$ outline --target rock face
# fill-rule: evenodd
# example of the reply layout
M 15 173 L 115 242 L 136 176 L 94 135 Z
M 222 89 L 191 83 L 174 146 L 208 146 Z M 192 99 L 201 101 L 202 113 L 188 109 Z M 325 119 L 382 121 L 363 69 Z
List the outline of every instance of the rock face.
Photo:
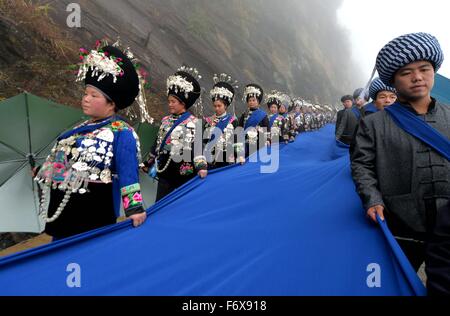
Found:
M 114 0 L 78 1 L 81 8 L 81 28 L 69 28 L 65 22 L 69 13 L 65 11 L 71 0 L 53 1 L 47 14 L 67 37 L 72 45 L 80 44 L 88 49 L 97 39 L 108 38 L 113 41 L 119 35 L 124 43 L 129 44 L 150 72 L 152 80 L 152 92 L 160 96 L 151 99 L 151 113 L 164 112 L 164 92 L 165 78 L 183 63 L 197 67 L 204 77 L 202 84 L 206 91 L 212 87 L 212 75 L 217 72 L 228 72 L 239 81 L 241 86 L 253 81 L 262 85 L 266 91 L 278 89 L 316 101 L 334 104 L 342 94 L 352 91 L 356 72 L 349 58 L 350 47 L 345 32 L 337 25 L 336 10 L 342 1 L 288 0 L 189 0 Z M 15 53 L 4 46 L 3 51 L 10 51 L 8 58 L 25 58 L 27 54 Z M 14 33 L 0 31 L 1 37 L 15 37 Z M 23 45 L 33 48 L 33 44 L 26 44 L 27 40 L 23 39 Z M 245 106 L 238 102 L 238 113 Z
M 25 1 L 6 1 L 0 1 L 0 100 L 11 97 L 24 91 L 52 99 L 60 103 L 78 105 L 81 91 L 79 87 L 73 84 L 73 70 L 68 69 L 71 63 L 76 63 L 78 44 L 70 40 L 68 34 L 51 20 L 45 8 Z

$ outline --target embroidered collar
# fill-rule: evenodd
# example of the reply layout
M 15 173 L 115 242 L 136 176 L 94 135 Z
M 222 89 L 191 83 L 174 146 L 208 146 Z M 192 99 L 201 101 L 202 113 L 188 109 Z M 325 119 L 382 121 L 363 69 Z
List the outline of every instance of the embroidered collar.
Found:
M 177 120 L 181 116 L 187 112 L 182 112 L 184 113 L 176 114 L 171 114 L 170 117 L 171 120 Z
M 116 117 L 117 116 L 113 115 L 111 116 L 110 116 L 106 118 L 95 120 L 88 120 L 86 124 L 88 126 L 92 125 L 96 125 L 107 121 L 116 119 Z

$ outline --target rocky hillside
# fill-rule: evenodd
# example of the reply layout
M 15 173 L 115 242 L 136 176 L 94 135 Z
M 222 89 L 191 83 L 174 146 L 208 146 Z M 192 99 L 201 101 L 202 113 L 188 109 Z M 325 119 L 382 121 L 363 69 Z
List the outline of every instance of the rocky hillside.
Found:
M 77 0 L 81 8 L 81 28 L 68 28 L 66 21 L 69 14 L 66 10 L 71 0 L 0 0 L 0 101 L 25 91 L 68 105 L 79 106 L 83 86 L 74 83 L 75 73 L 73 66 L 78 60 L 78 47 L 90 48 L 99 39 L 108 38 L 112 43 L 119 35 L 124 43 L 130 45 L 150 73 L 152 87 L 147 91 L 150 114 L 159 119 L 165 112 L 165 79 L 183 63 L 197 67 L 203 75 L 202 85 L 206 91 L 212 87 L 212 75 L 217 72 L 228 72 L 243 85 L 252 81 L 261 84 L 266 90 L 279 89 L 312 100 L 327 103 L 335 103 L 342 94 L 352 91 L 356 70 L 348 57 L 350 52 L 349 43 L 345 33 L 337 25 L 336 12 L 341 0 L 97 0 Z M 26 238 L 30 235 L 0 235 L 0 250 Z M 237 103 L 237 113 L 244 109 L 242 102 Z
M 68 13 L 66 9 L 71 0 L 51 1 L 15 1 L 1 0 L 0 8 L 0 98 L 8 97 L 24 90 L 54 99 L 59 102 L 77 105 L 79 101 L 80 87 L 73 83 L 71 70 L 67 66 L 76 62 L 77 47 L 82 46 L 89 48 L 97 39 L 106 38 L 113 40 L 119 35 L 123 42 L 130 45 L 151 74 L 150 113 L 159 118 L 164 112 L 164 79 L 183 63 L 197 67 L 204 76 L 202 84 L 207 91 L 212 85 L 212 77 L 215 72 L 226 72 L 234 76 L 243 85 L 251 81 L 259 83 L 268 90 L 281 89 L 296 95 L 326 103 L 334 103 L 340 95 L 351 90 L 355 70 L 349 59 L 349 42 L 344 32 L 338 27 L 335 12 L 340 4 L 340 0 L 185 0 L 81 0 L 81 28 L 69 28 L 66 24 Z M 244 108 L 240 102 L 238 112 Z

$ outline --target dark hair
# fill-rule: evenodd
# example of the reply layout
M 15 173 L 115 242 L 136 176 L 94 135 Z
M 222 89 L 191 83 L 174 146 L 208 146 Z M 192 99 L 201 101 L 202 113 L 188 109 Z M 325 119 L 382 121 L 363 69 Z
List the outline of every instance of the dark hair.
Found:
M 353 102 L 353 97 L 350 95 L 346 95 L 341 98 L 341 102 L 344 103 L 345 101 L 349 101 L 348 100 Z
M 219 101 L 223 103 L 226 109 L 229 107 L 230 103 L 226 100 L 222 98 L 212 98 L 213 103 L 217 101 Z

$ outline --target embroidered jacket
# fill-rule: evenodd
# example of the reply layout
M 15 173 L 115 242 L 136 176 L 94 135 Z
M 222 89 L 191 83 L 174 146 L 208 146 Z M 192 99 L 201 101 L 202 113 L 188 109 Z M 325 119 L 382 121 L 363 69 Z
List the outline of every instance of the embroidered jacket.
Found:
M 159 177 L 169 177 L 175 173 L 181 176 L 194 176 L 198 171 L 207 169 L 207 164 L 206 159 L 203 155 L 202 145 L 198 148 L 194 147 L 196 133 L 201 132 L 197 130 L 200 123 L 196 117 L 192 115 L 188 115 L 180 124 L 173 129 L 172 128 L 181 115 L 170 115 L 163 118 L 161 124 L 158 134 L 156 144 L 152 149 L 150 159 L 147 163 L 150 166 L 156 166 Z M 182 157 L 180 162 L 178 158 Z
M 65 191 L 71 190 L 75 194 L 89 194 L 88 183 L 113 183 L 113 197 L 116 216 L 120 217 L 120 202 L 122 201 L 125 212 L 127 216 L 143 212 L 138 170 L 140 161 L 140 149 L 139 138 L 131 126 L 118 116 L 114 116 L 94 123 L 87 121 L 60 136 L 47 159 L 36 176 L 36 180 L 48 186 Z
M 274 120 L 271 128 L 271 139 L 275 139 L 273 138 L 279 136 L 279 142 L 284 142 L 289 140 L 289 127 L 288 118 L 284 118 L 282 115 L 278 114 L 274 114 L 269 117 L 269 121 L 270 123 L 273 119 Z M 276 118 L 273 117 L 276 116 Z
M 238 142 L 238 138 L 234 131 L 238 126 L 238 122 L 236 117 L 232 115 L 222 133 L 220 133 L 220 137 L 216 142 L 215 137 L 213 137 L 215 129 L 221 121 L 227 118 L 227 112 L 220 117 L 215 115 L 204 118 L 204 136 L 205 150 L 211 151 L 211 153 L 205 152 L 205 157 L 212 153 L 212 161 L 207 161 L 212 165 L 223 165 L 220 163 L 227 164 L 234 164 L 240 156 L 244 157 L 244 145 L 242 142 Z M 213 148 L 209 148 L 208 144 L 212 146 L 213 141 L 215 144 Z

